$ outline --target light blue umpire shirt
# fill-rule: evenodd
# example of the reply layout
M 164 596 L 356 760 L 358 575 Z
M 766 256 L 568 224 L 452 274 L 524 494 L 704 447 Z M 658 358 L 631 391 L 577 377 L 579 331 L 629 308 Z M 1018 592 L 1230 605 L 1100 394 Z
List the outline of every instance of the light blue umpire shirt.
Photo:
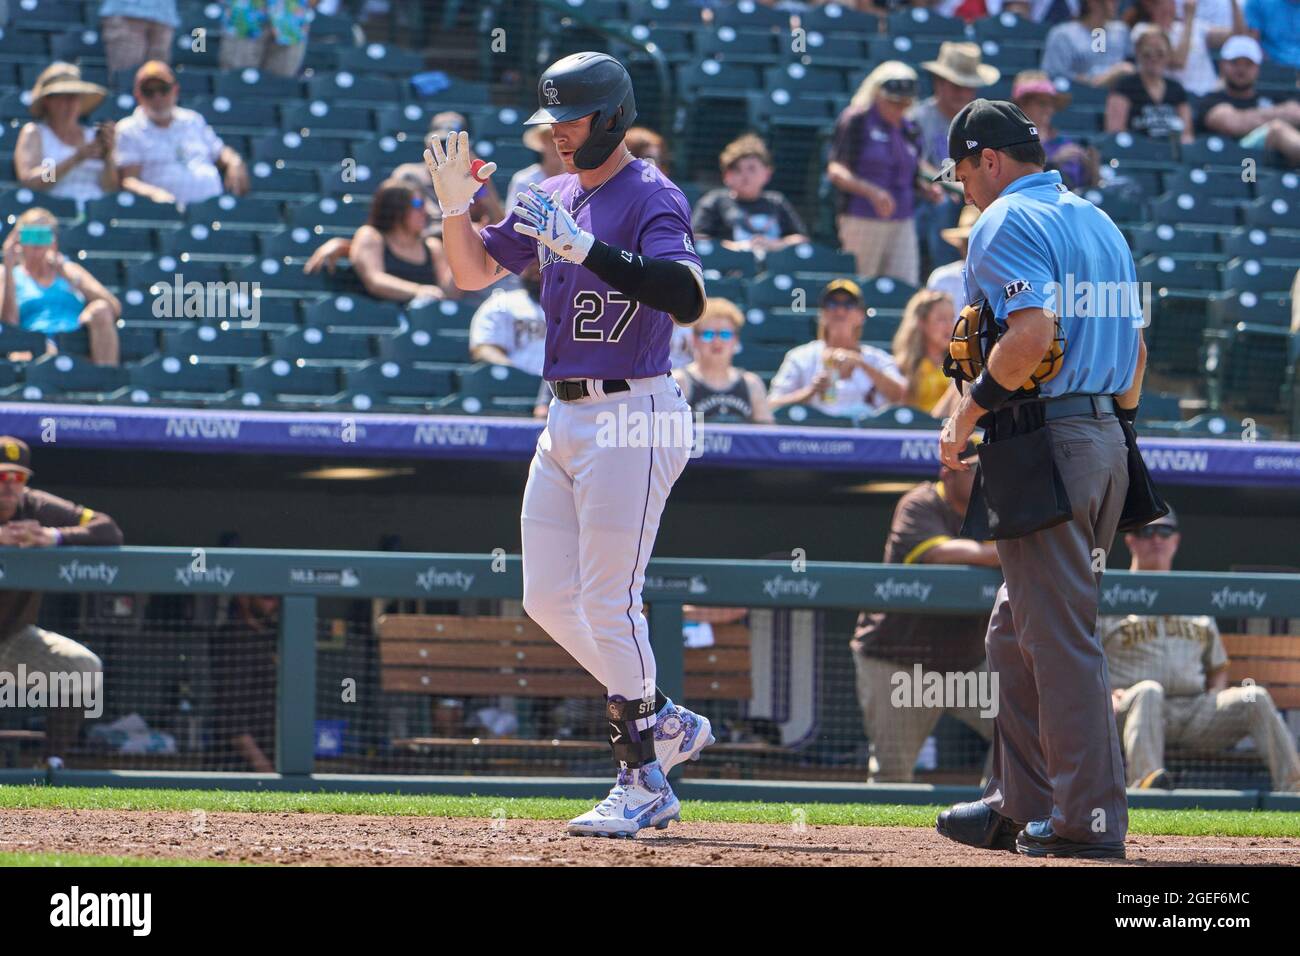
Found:
M 967 303 L 988 300 L 998 323 L 1005 328 L 1008 315 L 1024 308 L 1040 308 L 1060 316 L 1065 342 L 1062 370 L 1040 389 L 1044 398 L 1073 393 L 1121 394 L 1131 387 L 1137 364 L 1143 300 L 1133 257 L 1123 235 L 1105 212 L 1067 189 L 1056 170 L 1024 176 L 1009 184 L 979 218 L 970 234 L 965 276 Z

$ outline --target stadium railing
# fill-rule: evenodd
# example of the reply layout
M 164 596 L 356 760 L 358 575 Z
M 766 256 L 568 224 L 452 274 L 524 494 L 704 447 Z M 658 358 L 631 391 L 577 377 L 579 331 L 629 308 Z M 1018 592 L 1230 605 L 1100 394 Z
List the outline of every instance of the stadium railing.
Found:
M 366 599 L 445 602 L 518 600 L 522 590 L 520 558 L 515 555 L 126 547 L 120 549 L 0 549 L 0 586 L 44 593 L 48 602 L 64 595 L 279 595 L 278 634 L 268 636 L 274 652 L 235 679 L 264 694 L 273 711 L 274 774 L 178 774 L 188 785 L 305 787 L 328 786 L 346 789 L 446 789 L 462 793 L 476 781 L 507 782 L 519 792 L 573 793 L 593 778 L 523 780 L 502 775 L 501 764 L 483 756 L 491 747 L 477 747 L 478 762 L 458 769 L 461 776 L 333 774 L 320 759 L 321 716 L 338 716 L 339 668 L 320 662 L 330 651 L 330 628 L 320 626 L 322 601 Z M 644 596 L 658 664 L 658 683 L 669 695 L 692 702 L 684 669 L 683 604 L 751 609 L 868 610 L 954 614 L 988 611 L 1001 580 L 995 571 L 957 567 L 802 562 L 656 559 L 648 567 Z M 1185 572 L 1139 575 L 1108 571 L 1102 583 L 1102 614 L 1203 614 L 1221 617 L 1300 618 L 1300 575 Z M 809 799 L 864 799 L 866 768 L 860 761 L 847 768 L 797 767 L 782 780 L 705 780 L 691 768 L 690 784 L 735 799 L 760 799 L 775 793 L 799 792 Z M 971 777 L 936 781 L 968 786 L 912 787 L 885 785 L 874 788 L 877 800 L 929 802 L 970 791 Z M 113 680 L 151 683 L 149 694 L 168 700 L 193 696 L 186 677 L 120 673 Z M 167 774 L 122 775 L 113 760 L 100 766 L 114 772 L 64 771 L 63 780 L 122 784 L 135 779 L 162 786 Z M 368 688 L 378 693 L 382 663 L 376 641 L 370 642 L 367 659 L 351 658 L 342 673 L 369 674 Z M 163 621 L 162 634 L 172 643 L 200 645 L 189 625 L 179 618 Z M 760 777 L 740 758 L 719 762 L 732 777 Z M 1248 790 L 1245 805 L 1290 797 L 1260 796 L 1267 784 Z M 588 762 L 564 765 L 571 776 L 577 766 L 599 774 L 603 753 Z M 0 782 L 36 778 L 29 772 L 0 769 Z M 789 628 L 782 654 L 798 654 L 788 639 L 803 640 L 808 633 Z M 542 771 L 560 772 L 555 754 L 541 757 Z M 257 673 L 263 664 L 273 670 L 263 682 Z M 856 725 L 856 700 L 845 722 Z M 185 771 L 201 766 L 192 762 L 176 764 Z M 485 770 L 490 776 L 464 776 Z

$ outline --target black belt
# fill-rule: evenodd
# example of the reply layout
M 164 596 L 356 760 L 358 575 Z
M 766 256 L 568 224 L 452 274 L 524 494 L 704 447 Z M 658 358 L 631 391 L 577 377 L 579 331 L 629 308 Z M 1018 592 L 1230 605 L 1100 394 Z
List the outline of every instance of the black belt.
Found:
M 587 386 L 587 379 L 561 380 L 547 383 L 556 398 L 565 402 L 577 401 L 592 394 Z M 611 379 L 602 381 L 602 387 L 605 394 L 616 393 L 630 391 L 631 387 L 627 380 L 620 379 Z
M 1049 421 L 1070 417 L 1088 415 L 1097 418 L 1115 414 L 1116 408 L 1113 396 L 1104 394 L 1070 394 L 1056 397 L 1040 399 L 1044 406 L 1044 420 Z

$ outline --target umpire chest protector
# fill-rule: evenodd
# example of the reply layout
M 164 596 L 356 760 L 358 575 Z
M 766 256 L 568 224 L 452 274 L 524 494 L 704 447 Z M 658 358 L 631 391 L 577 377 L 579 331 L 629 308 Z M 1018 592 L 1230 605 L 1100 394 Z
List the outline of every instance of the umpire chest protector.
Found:
M 610 157 L 636 119 L 637 114 L 630 76 L 620 62 L 609 55 L 593 52 L 583 52 L 566 56 L 550 66 L 541 76 L 538 87 L 538 110 L 525 121 L 525 125 L 565 123 L 586 116 L 592 116 L 591 130 L 587 139 L 574 155 L 574 164 L 581 169 L 595 169 Z

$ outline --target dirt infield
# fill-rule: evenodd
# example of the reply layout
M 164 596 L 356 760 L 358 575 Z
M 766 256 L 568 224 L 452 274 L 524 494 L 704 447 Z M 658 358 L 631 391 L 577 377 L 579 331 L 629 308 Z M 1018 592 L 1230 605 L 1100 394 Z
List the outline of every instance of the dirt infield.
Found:
M 469 819 L 278 813 L 225 813 L 98 810 L 26 810 L 0 810 L 0 851 L 85 853 L 150 858 L 184 858 L 281 865 L 608 865 L 622 861 L 645 865 L 913 866 L 974 865 L 1039 866 L 1046 862 L 956 846 L 926 828 L 767 825 L 761 824 L 675 823 L 666 831 L 643 834 L 634 841 L 566 837 L 561 821 Z M 1047 861 L 1046 865 L 1300 865 L 1300 839 L 1132 836 L 1127 863 Z

